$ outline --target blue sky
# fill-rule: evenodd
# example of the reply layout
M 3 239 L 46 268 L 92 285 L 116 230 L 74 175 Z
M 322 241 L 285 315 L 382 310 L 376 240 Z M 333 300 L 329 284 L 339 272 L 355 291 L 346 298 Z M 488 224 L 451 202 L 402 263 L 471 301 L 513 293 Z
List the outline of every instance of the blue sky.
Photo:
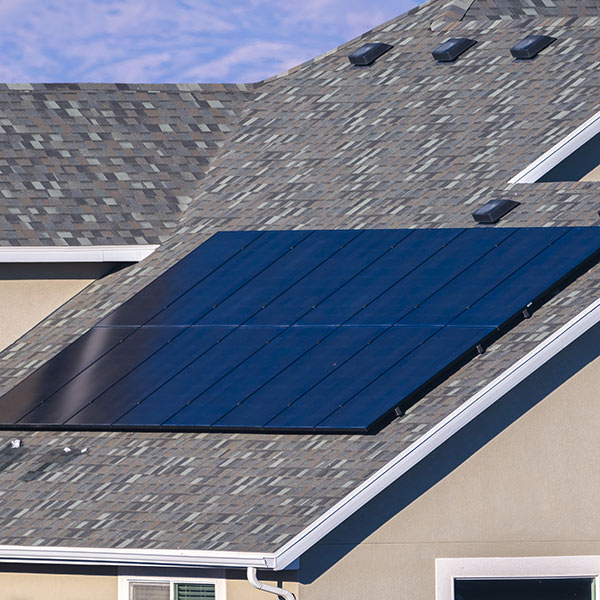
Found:
M 0 0 L 0 82 L 245 82 L 256 81 L 275 74 L 324 52 L 417 5 L 419 0 Z

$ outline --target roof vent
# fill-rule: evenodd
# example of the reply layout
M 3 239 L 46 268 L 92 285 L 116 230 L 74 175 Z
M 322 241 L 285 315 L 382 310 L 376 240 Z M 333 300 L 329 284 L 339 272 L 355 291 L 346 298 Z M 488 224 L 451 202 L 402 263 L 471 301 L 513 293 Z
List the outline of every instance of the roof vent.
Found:
M 475 40 L 464 38 L 452 38 L 443 43 L 432 52 L 433 57 L 438 61 L 443 62 L 448 62 L 453 61 L 472 46 L 477 43 Z
M 378 58 L 392 48 L 394 46 L 384 43 L 367 43 L 348 56 L 349 60 L 353 65 L 366 66 L 370 65 Z
M 518 202 L 504 199 L 506 200 L 493 200 L 487 203 L 475 211 L 472 215 L 475 221 L 479 223 L 495 223 L 521 203 Z
M 556 40 L 556 38 L 543 35 L 529 35 L 514 46 L 510 50 L 513 57 L 520 59 L 530 59 L 536 56 L 540 52 Z

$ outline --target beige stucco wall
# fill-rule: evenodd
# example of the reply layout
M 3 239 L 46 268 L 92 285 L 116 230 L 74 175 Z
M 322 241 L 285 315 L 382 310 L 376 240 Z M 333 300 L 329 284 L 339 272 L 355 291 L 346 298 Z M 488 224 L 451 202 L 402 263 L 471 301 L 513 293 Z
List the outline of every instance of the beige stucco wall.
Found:
M 13 573 L 0 573 L 0 600 L 117 600 L 117 578 L 106 576 L 80 575 L 55 575 L 49 574 Z
M 8 346 L 96 279 L 106 273 L 112 265 L 105 264 L 25 264 L 0 265 L 0 351 Z
M 591 171 L 583 177 L 580 181 L 585 182 L 596 181 L 600 181 L 600 166 L 598 166 Z
M 399 481 L 394 492 L 372 502 L 345 526 L 341 526 L 301 559 L 301 586 L 299 600 L 342 598 L 349 600 L 410 598 L 415 600 L 435 598 L 435 558 L 442 557 L 579 555 L 600 554 L 600 442 L 597 429 L 600 422 L 600 358 L 579 369 L 600 351 L 600 334 L 594 332 L 576 348 L 563 353 L 561 367 L 549 365 L 548 370 L 522 385 L 509 399 L 513 408 L 530 403 L 553 376 L 558 378 L 558 387 L 483 446 L 448 474 L 383 524 L 377 514 L 403 506 L 402 498 L 408 494 Z M 426 470 L 434 468 L 432 462 L 421 475 L 417 470 L 405 485 L 416 485 L 420 479 L 427 478 Z M 561 383 L 560 369 L 579 372 Z

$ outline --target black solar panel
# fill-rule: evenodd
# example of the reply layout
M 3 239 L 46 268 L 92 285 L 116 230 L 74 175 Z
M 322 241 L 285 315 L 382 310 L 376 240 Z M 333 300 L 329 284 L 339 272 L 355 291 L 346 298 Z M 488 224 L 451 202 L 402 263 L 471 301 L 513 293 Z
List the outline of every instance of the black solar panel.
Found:
M 562 285 L 597 260 L 600 250 L 599 228 L 465 229 L 338 231 L 221 232 L 210 239 L 0 399 L 0 424 L 5 427 L 63 428 L 303 431 L 368 431 L 381 424 L 476 353 L 476 346 L 487 344 Z

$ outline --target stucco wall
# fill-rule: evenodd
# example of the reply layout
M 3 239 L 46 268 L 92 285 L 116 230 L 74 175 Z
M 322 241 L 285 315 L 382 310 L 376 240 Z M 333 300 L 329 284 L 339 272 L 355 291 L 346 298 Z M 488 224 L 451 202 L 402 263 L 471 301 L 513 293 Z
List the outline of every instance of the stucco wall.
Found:
M 117 577 L 84 575 L 24 573 L 15 573 L 5 572 L 0 574 L 0 599 L 5 600 L 117 600 Z
M 600 445 L 597 432 L 600 414 L 600 333 L 596 328 L 525 382 L 505 399 L 367 506 L 302 557 L 300 600 L 342 598 L 349 600 L 410 598 L 414 600 L 435 598 L 435 561 L 437 557 L 575 555 L 600 554 Z
M 46 263 L 48 264 L 22 264 L 0 265 L 0 351 L 8 346 L 96 279 L 108 272 L 112 265 L 106 264 L 90 264 L 86 263 L 64 264 Z

